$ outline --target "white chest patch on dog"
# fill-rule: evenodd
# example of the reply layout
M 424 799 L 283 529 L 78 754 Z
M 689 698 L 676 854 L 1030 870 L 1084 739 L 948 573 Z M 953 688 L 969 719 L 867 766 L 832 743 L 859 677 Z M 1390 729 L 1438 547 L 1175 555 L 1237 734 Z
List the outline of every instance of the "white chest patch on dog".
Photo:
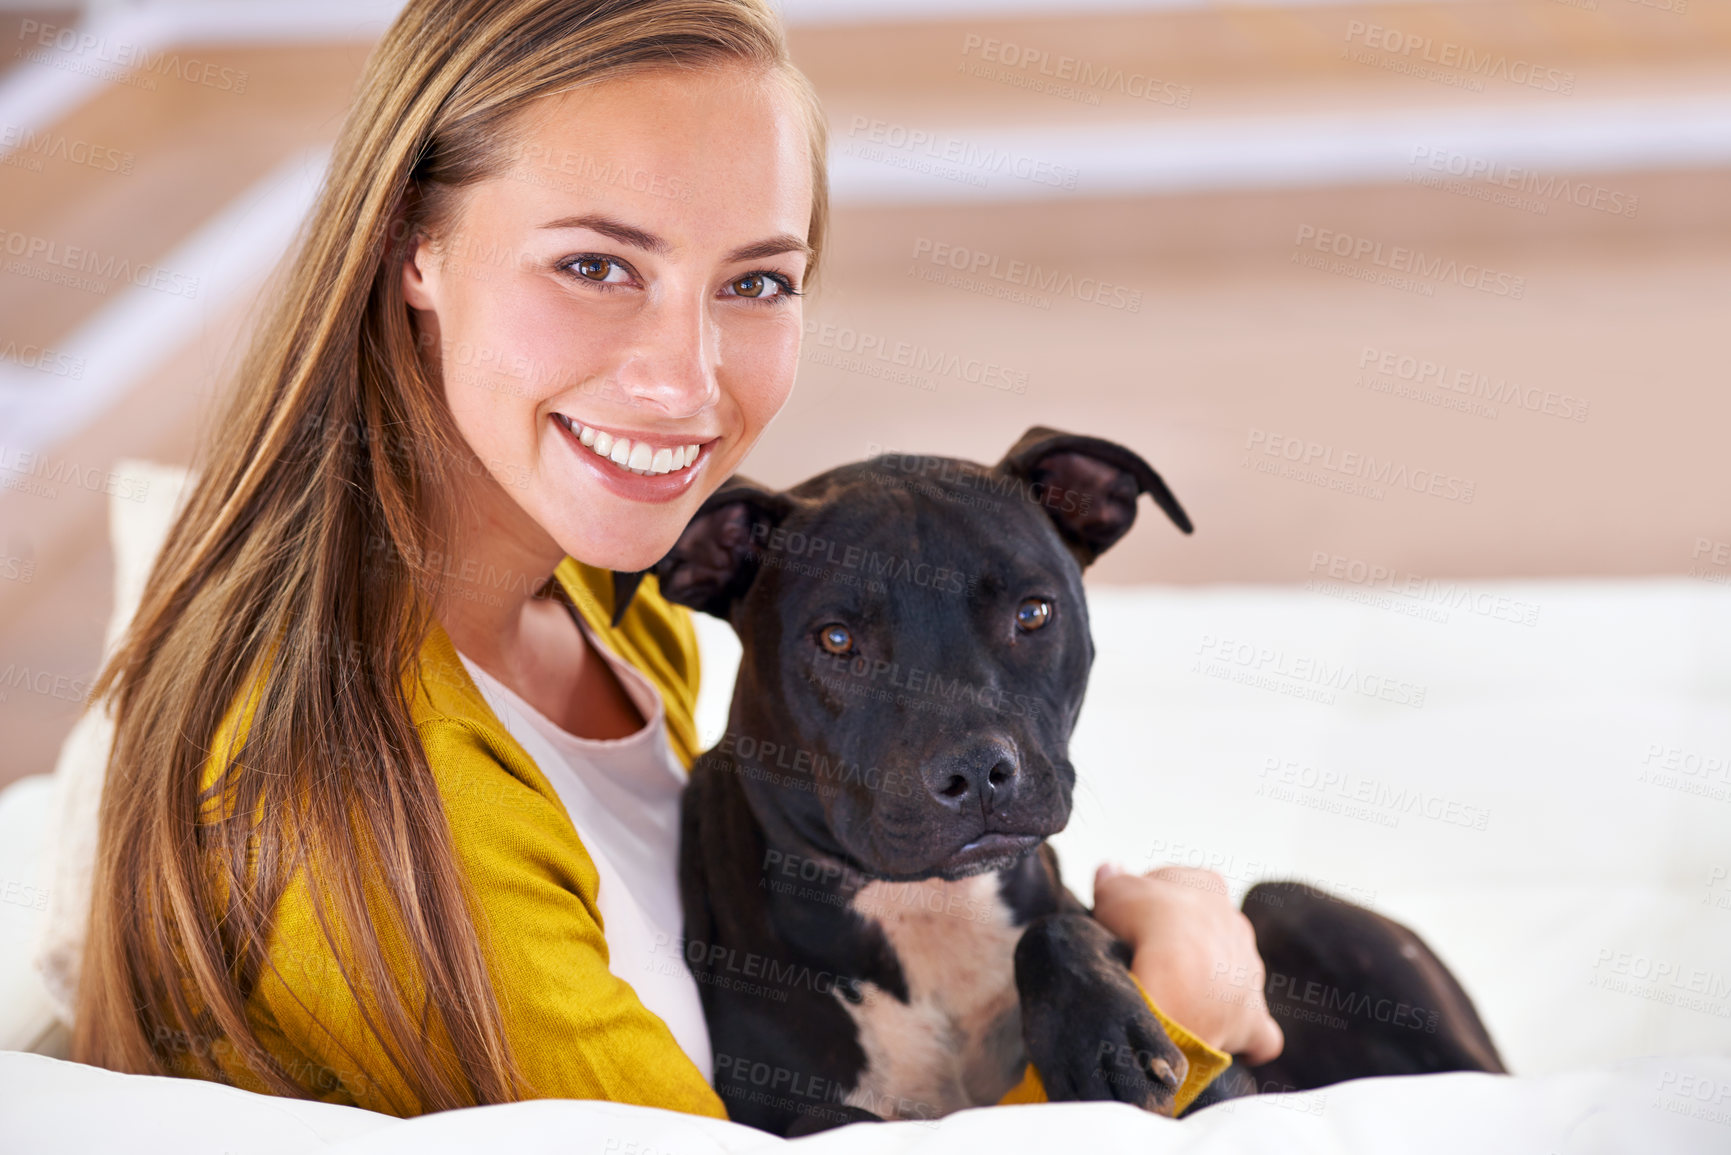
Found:
M 1023 1076 L 1025 1061 L 1012 955 L 1021 932 L 998 893 L 997 875 L 989 873 L 954 881 L 932 880 L 908 883 L 872 882 L 856 895 L 850 908 L 882 929 L 897 957 L 908 987 L 908 1003 L 872 983 L 860 983 L 861 1002 L 856 1005 L 836 996 L 854 1020 L 867 1061 L 859 1082 L 844 1102 L 890 1119 L 934 1118 L 969 1107 L 995 1103 Z

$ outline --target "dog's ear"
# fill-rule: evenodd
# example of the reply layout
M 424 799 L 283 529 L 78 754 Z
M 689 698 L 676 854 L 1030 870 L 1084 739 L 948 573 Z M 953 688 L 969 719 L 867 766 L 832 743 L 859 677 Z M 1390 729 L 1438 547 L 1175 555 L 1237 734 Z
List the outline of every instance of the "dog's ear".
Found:
M 792 509 L 792 499 L 736 475 L 701 505 L 672 549 L 649 570 L 633 574 L 614 573 L 616 624 L 645 572 L 655 572 L 664 598 L 726 620 L 734 603 L 747 592 L 758 571 L 758 551 L 767 534 Z
M 1138 495 L 1146 493 L 1186 535 L 1193 531 L 1192 523 L 1159 474 L 1135 452 L 1114 442 L 1038 426 L 1028 429 L 994 469 L 1025 481 L 1080 564 L 1085 568 L 1127 533 L 1135 520 Z

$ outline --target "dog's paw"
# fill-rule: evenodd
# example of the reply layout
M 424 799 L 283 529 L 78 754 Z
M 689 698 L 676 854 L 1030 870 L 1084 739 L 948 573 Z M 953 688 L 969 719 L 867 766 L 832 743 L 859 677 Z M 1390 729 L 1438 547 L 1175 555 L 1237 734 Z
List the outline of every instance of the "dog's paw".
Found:
M 1110 934 L 1087 916 L 1054 915 L 1033 922 L 1020 940 L 1016 953 L 1016 973 L 1022 1011 L 1024 1042 L 1050 1101 L 1117 1100 L 1169 1117 L 1174 1114 L 1177 1093 L 1187 1075 L 1187 1059 L 1171 1040 L 1112 951 Z
M 1066 1009 L 1051 1006 L 1040 1012 L 1049 1022 L 1028 1029 L 1030 1058 L 1040 1073 L 1049 1101 L 1116 1100 L 1171 1118 L 1175 1113 L 1177 1093 L 1187 1075 L 1187 1060 L 1132 989 L 1135 1005 L 1113 999 L 1103 990 L 1084 999 L 1100 1010 L 1084 1009 L 1080 1002 Z M 1040 1046 L 1032 1042 L 1033 1037 L 1044 1037 Z

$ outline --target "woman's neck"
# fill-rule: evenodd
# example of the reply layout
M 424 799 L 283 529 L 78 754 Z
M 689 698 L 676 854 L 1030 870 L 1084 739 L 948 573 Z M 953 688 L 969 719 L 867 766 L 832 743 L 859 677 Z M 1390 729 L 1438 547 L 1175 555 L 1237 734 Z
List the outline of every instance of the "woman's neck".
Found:
M 441 567 L 447 588 L 438 617 L 457 650 L 565 730 L 583 737 L 606 738 L 626 736 L 641 727 L 643 720 L 604 660 L 590 646 L 553 574 L 566 555 L 507 495 L 499 495 L 508 508 L 492 504 L 459 519 L 455 545 Z M 551 584 L 551 596 L 537 596 Z
M 458 649 L 490 671 L 509 670 L 518 663 L 512 659 L 531 635 L 530 628 L 536 621 L 565 612 L 559 605 L 537 596 L 547 587 L 565 554 L 547 533 L 503 493 L 492 494 L 458 513 L 454 536 L 438 569 L 444 574 L 445 594 L 438 617 Z

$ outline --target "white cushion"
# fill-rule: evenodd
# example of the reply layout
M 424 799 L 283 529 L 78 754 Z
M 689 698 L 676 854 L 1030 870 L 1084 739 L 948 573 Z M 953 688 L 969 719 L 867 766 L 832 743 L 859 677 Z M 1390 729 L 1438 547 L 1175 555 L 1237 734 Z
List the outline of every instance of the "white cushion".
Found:
M 11 1155 L 125 1150 L 130 1155 L 292 1155 L 327 1151 L 344 1155 L 471 1155 L 476 1152 L 684 1155 L 788 1150 L 789 1155 L 845 1155 L 959 1151 L 1039 1155 L 1078 1150 L 1175 1155 L 1334 1153 L 1422 1155 L 1651 1152 L 1679 1155 L 1723 1154 L 1731 1137 L 1731 1060 L 1707 1058 L 1649 1060 L 1564 1075 L 1518 1078 L 1465 1074 L 1356 1081 L 1304 1094 L 1266 1096 L 1217 1106 L 1179 1123 L 1116 1104 L 1051 1104 L 969 1110 L 929 1123 L 860 1124 L 789 1143 L 733 1123 L 617 1103 L 550 1099 L 440 1113 L 406 1121 L 350 1108 L 256 1095 L 207 1082 L 125 1075 L 32 1055 L 0 1054 L 0 1149 Z
M 53 785 L 48 775 L 32 775 L 11 784 L 0 795 L 0 1050 L 37 1050 L 51 1045 L 57 1020 L 52 1002 L 33 963 L 34 949 L 48 920 L 49 888 L 42 851 Z
M 9 1155 L 30 1155 L 126 1152 L 130 1155 L 222 1155 L 286 1155 L 327 1150 L 342 1141 L 401 1125 L 395 1118 L 355 1108 L 261 1095 L 202 1080 L 121 1074 L 96 1067 L 33 1054 L 0 1053 L 0 1150 Z
M 1639 1055 L 1731 1050 L 1731 665 L 1731 600 L 1723 587 L 1685 578 L 1430 583 L 1420 604 L 1446 611 L 1446 622 L 1415 616 L 1411 599 L 1377 591 L 1369 603 L 1293 587 L 1096 588 L 1089 591 L 1097 658 L 1071 752 L 1081 781 L 1071 825 L 1054 840 L 1070 884 L 1083 892 L 1103 857 L 1143 870 L 1170 860 L 1219 869 L 1238 892 L 1259 878 L 1299 876 L 1369 904 L 1413 927 L 1463 980 L 1512 1070 L 1533 1075 Z M 1347 669 L 1357 689 L 1334 688 L 1332 704 L 1295 697 Z M 1391 699 L 1422 686 L 1422 706 L 1377 698 L 1386 681 Z M 1537 609 L 1534 625 L 1521 624 L 1519 606 Z

